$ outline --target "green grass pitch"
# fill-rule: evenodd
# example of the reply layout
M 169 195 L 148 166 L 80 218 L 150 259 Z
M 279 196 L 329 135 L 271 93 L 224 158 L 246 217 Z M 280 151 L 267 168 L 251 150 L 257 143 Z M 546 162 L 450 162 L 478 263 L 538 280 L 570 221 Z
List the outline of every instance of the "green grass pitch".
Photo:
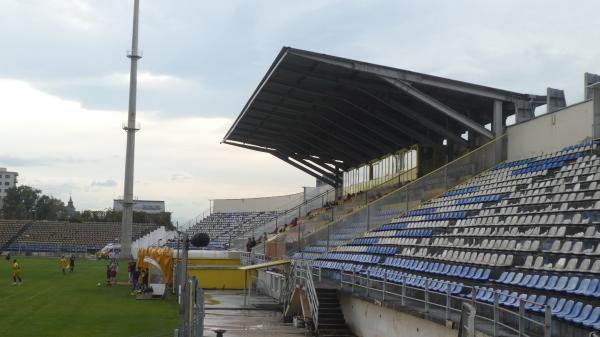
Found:
M 171 336 L 178 323 L 178 308 L 175 296 L 170 296 L 163 300 L 135 300 L 134 296 L 129 295 L 130 287 L 123 285 L 106 287 L 106 262 L 77 259 L 74 273 L 61 274 L 58 258 L 42 258 L 16 257 L 21 264 L 23 283 L 20 287 L 12 285 L 12 275 L 11 264 L 2 256 L 0 262 L 0 326 L 0 336 L 9 337 L 85 337 L 108 336 L 112 337 L 125 336 L 148 337 Z M 123 282 L 127 280 L 127 267 L 122 263 L 119 268 L 118 279 Z M 96 286 L 99 281 L 101 286 Z

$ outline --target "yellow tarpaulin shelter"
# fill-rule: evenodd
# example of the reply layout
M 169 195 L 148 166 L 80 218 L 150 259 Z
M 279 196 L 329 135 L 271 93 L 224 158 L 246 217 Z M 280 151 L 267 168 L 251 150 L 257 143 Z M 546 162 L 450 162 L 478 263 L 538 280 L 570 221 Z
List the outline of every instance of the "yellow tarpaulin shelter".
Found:
M 145 269 L 150 267 L 144 260 L 144 257 L 149 257 L 156 261 L 160 267 L 165 276 L 165 280 L 167 284 L 171 283 L 173 278 L 172 272 L 173 266 L 173 258 L 172 260 L 173 253 L 172 249 L 167 247 L 151 247 L 147 248 L 139 248 L 137 255 L 137 266 Z

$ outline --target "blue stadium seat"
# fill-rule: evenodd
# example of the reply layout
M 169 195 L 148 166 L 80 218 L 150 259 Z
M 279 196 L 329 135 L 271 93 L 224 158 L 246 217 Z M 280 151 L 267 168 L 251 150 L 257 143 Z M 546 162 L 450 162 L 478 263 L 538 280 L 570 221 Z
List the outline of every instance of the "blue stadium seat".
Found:
M 536 284 L 540 277 L 539 275 L 535 274 L 535 276 L 534 274 L 526 285 L 526 287 L 530 288 L 534 288 L 535 284 Z
M 580 313 L 574 318 L 572 318 L 566 317 L 567 320 L 571 320 L 573 322 L 577 324 L 579 324 L 586 320 L 590 315 L 593 308 L 591 304 L 586 304 L 582 309 Z
M 568 300 L 563 306 L 560 311 L 559 311 L 554 314 L 555 316 L 562 319 L 564 317 L 570 314 L 573 309 L 575 302 L 572 300 Z
M 584 306 L 582 302 L 578 302 L 576 303 L 575 303 L 570 312 L 562 317 L 561 318 L 565 320 L 570 321 L 578 317 L 580 314 Z
M 579 277 L 575 276 L 574 276 L 570 278 L 568 283 L 564 289 L 564 291 L 569 292 L 573 291 L 576 289 L 579 282 Z
M 527 286 L 527 285 L 531 280 L 533 276 L 534 275 L 529 274 L 525 275 L 520 278 L 519 277 L 518 278 L 519 274 L 517 274 L 511 283 L 512 284 L 514 285 Z M 524 274 L 519 273 L 522 275 Z
M 547 275 L 542 275 L 534 286 L 534 288 L 539 289 L 541 289 L 545 287 L 547 282 L 549 278 Z
M 577 288 L 577 289 L 571 291 L 567 291 L 570 293 L 582 295 L 587 289 L 591 281 L 591 279 L 587 278 L 583 279 L 582 279 Z
M 587 327 L 591 327 L 600 322 L 600 307 L 595 307 L 587 319 L 582 321 L 581 324 L 582 324 Z
M 509 276 L 514 276 L 514 272 L 502 272 L 502 273 L 498 279 L 495 281 L 501 283 L 505 283 L 505 281 L 509 280 Z
M 570 279 L 566 276 L 563 276 L 559 278 L 555 287 L 553 290 L 560 291 L 565 291 L 565 287 L 566 287 L 569 280 Z
M 554 275 L 549 278 L 547 283 L 546 284 L 545 288 L 550 290 L 555 288 L 556 285 L 558 281 L 558 276 Z
M 509 284 L 515 285 L 520 284 L 521 281 L 523 280 L 524 276 L 524 274 L 523 273 L 519 273 L 514 276 L 514 277 L 510 282 Z M 531 277 L 531 275 L 530 275 L 525 276 L 525 277 L 527 280 L 528 281 Z

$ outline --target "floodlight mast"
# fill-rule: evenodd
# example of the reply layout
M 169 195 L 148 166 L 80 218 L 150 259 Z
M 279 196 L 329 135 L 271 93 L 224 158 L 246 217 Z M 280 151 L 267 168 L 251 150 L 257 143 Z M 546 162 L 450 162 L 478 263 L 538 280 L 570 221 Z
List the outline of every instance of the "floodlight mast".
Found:
M 135 138 L 135 134 L 139 129 L 136 125 L 136 105 L 137 83 L 137 63 L 141 56 L 138 47 L 139 2 L 139 0 L 134 0 L 133 32 L 132 35 L 132 46 L 127 56 L 131 60 L 128 116 L 127 125 L 123 127 L 127 134 L 126 156 L 125 169 L 124 192 L 122 203 L 123 208 L 122 213 L 122 221 L 120 237 L 121 245 L 121 250 L 120 255 L 122 259 L 131 259 L 131 253 L 132 232 L 133 214 L 133 193 L 134 171 Z

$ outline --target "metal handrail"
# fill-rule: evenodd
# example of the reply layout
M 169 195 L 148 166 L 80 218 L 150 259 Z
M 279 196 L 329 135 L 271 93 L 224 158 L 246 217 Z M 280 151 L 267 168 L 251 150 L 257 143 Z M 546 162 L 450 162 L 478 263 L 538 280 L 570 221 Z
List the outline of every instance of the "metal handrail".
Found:
M 305 281 L 305 288 L 309 301 L 310 309 L 315 331 L 318 331 L 319 301 L 317 296 L 316 289 L 314 283 L 312 269 L 312 263 L 309 261 L 299 261 L 303 275 L 301 276 Z
M 296 274 L 295 267 L 296 269 L 295 263 L 291 263 L 289 267 L 290 268 L 288 274 L 286 275 L 283 288 L 280 294 L 280 303 L 282 303 L 284 313 L 288 306 L 294 289 L 296 285 Z
M 368 197 L 369 193 L 375 190 L 387 185 L 391 182 L 399 181 L 399 185 L 404 177 L 409 176 L 414 174 L 416 167 L 404 171 L 393 174 L 389 178 L 371 186 L 367 189 L 355 193 L 358 194 L 364 193 L 367 198 L 365 204 L 368 203 Z M 333 187 L 307 200 L 303 201 L 299 204 L 295 206 L 280 213 L 278 211 L 276 217 L 284 216 L 296 212 L 304 206 L 309 204 L 314 201 L 329 195 L 329 194 L 335 190 Z M 276 221 L 275 219 L 263 224 L 254 226 L 253 228 L 245 232 L 242 236 L 247 237 L 245 236 L 254 235 L 255 231 L 261 226 L 266 227 Z M 337 219 L 333 218 L 329 223 L 337 221 Z M 246 223 L 239 225 L 242 226 L 246 224 Z M 359 206 L 359 208 L 365 206 Z
M 403 276 L 403 281 L 399 284 L 388 281 L 388 272 L 384 273 L 383 280 L 372 279 L 368 273 L 366 277 L 359 275 L 355 272 L 329 271 L 334 275 L 333 279 L 339 279 L 340 289 L 349 289 L 352 294 L 356 288 L 364 289 L 367 298 L 377 293 L 382 297 L 377 299 L 384 303 L 392 297 L 396 300 L 400 299 L 401 306 L 405 306 L 407 299 L 424 305 L 425 312 L 429 312 L 431 306 L 444 309 L 445 319 L 449 321 L 451 312 L 458 312 L 462 310 L 451 306 L 451 299 L 465 301 L 492 309 L 493 317 L 488 317 L 476 314 L 477 319 L 488 322 L 492 324 L 493 336 L 497 336 L 497 328 L 502 327 L 511 331 L 520 336 L 531 336 L 525 333 L 525 326 L 529 324 L 541 328 L 544 337 L 551 337 L 552 309 L 547 305 L 542 305 L 543 322 L 526 316 L 525 305 L 530 304 L 537 306 L 541 305 L 521 297 L 516 297 L 509 295 L 502 295 L 516 299 L 518 306 L 518 312 L 499 306 L 498 299 L 501 293 L 497 290 L 493 292 L 493 303 L 479 301 L 476 297 L 479 287 L 471 287 L 463 285 L 463 289 L 471 290 L 471 297 L 464 297 L 451 294 L 451 287 L 457 283 L 440 280 L 435 282 L 447 284 L 447 289 L 446 293 L 430 291 L 431 278 L 425 278 L 425 289 L 406 285 L 406 276 Z M 514 327 L 505 322 L 501 321 L 501 317 L 510 315 L 515 316 L 519 326 Z M 445 296 L 444 304 L 435 303 L 431 301 L 431 295 Z M 320 278 L 323 272 L 322 268 L 312 266 L 311 274 Z M 413 290 L 424 295 L 420 297 L 408 295 L 407 290 Z M 393 287 L 400 288 L 400 293 L 390 289 Z

